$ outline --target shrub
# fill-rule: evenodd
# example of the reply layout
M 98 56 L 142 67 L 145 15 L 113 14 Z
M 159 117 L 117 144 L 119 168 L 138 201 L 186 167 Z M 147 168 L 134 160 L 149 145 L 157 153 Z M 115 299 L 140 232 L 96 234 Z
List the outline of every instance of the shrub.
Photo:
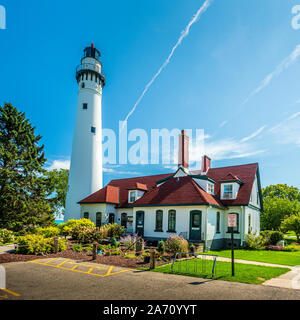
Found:
M 72 246 L 72 250 L 78 252 L 82 252 L 83 251 L 82 244 L 78 243 L 74 243 Z
M 92 251 L 93 249 L 93 245 L 88 245 L 90 246 L 83 247 L 83 250 L 86 252 Z M 99 248 L 98 249 L 99 251 Z
M 282 232 L 278 231 L 268 230 L 266 230 L 261 232 L 261 236 L 265 239 L 266 245 L 275 245 L 280 241 L 284 239 L 284 236 Z
M 142 237 L 140 237 L 136 235 L 132 236 L 133 235 L 127 235 L 127 236 L 120 238 L 119 241 L 128 251 L 130 249 L 133 250 L 135 249 L 134 243 L 141 238 Z
M 2 244 L 6 244 L 13 243 L 15 239 L 13 232 L 9 230 L 5 229 L 0 229 L 0 243 Z
M 160 242 L 159 240 L 158 247 L 158 251 L 162 254 L 166 253 L 165 252 L 165 243 L 162 239 Z
M 265 245 L 266 245 L 267 241 L 262 235 L 256 235 L 256 233 L 252 234 L 249 234 L 245 236 L 246 240 L 244 244 L 244 246 L 246 249 L 253 250 L 260 250 L 264 249 Z
M 283 251 L 289 252 L 293 252 L 300 251 L 300 245 L 298 244 L 290 244 L 292 245 L 288 245 L 284 247 L 283 246 Z
M 112 223 L 114 224 L 106 224 L 100 227 L 100 231 L 103 235 L 104 238 L 111 237 L 118 237 L 122 236 L 125 232 L 124 227 L 123 227 L 116 223 Z
M 122 252 L 120 248 L 116 248 L 118 249 L 115 249 L 111 251 L 111 255 L 121 255 Z
M 125 253 L 124 258 L 131 259 L 137 259 L 137 256 L 134 254 L 126 254 Z
M 102 235 L 100 231 L 95 227 L 91 226 L 87 227 L 88 226 L 82 226 L 78 225 L 71 230 L 71 235 L 73 240 L 74 239 L 80 242 L 81 243 L 85 243 L 100 242 L 102 238 Z
M 36 233 L 39 235 L 42 235 L 43 237 L 48 238 L 52 237 L 57 236 L 60 234 L 60 229 L 58 227 L 54 227 L 51 226 L 47 227 L 40 227 L 36 229 Z
M 183 237 L 176 235 L 172 235 L 168 237 L 165 243 L 165 247 L 166 251 L 175 255 L 177 251 L 178 252 L 184 252 L 188 253 L 189 252 L 189 248 L 188 241 L 183 238 Z
M 119 244 L 114 236 L 112 239 L 111 245 L 113 245 L 111 246 L 116 248 L 120 245 Z
M 18 237 L 18 247 L 16 250 L 17 253 L 26 254 L 35 254 L 42 253 L 47 254 L 54 253 L 54 239 L 52 238 L 45 238 L 41 235 L 30 234 L 28 235 Z M 58 252 L 66 250 L 66 244 L 64 239 L 58 239 Z
M 273 245 L 269 245 L 264 249 L 274 251 L 283 251 L 284 249 L 284 247 L 280 246 Z
M 71 235 L 72 229 L 77 226 L 94 227 L 95 227 L 95 224 L 89 219 L 71 219 L 66 222 L 59 225 L 58 227 L 60 230 L 61 234 L 67 236 L 67 235 Z

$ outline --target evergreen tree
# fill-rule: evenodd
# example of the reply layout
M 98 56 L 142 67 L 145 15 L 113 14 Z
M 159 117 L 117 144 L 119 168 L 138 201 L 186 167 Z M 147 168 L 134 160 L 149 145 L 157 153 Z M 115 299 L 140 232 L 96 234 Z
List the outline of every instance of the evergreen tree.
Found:
M 55 169 L 46 173 L 48 190 L 47 191 L 47 196 L 48 194 L 50 204 L 52 208 L 56 214 L 64 214 L 65 205 L 68 185 L 69 170 L 67 169 Z
M 39 143 L 41 136 L 35 134 L 35 129 L 26 118 L 25 113 L 19 112 L 12 104 L 5 103 L 4 107 L 0 106 L 0 228 L 7 228 L 18 232 L 22 230 L 27 231 L 34 229 L 36 225 L 43 226 L 49 225 L 54 223 L 54 219 L 52 210 L 46 195 L 47 191 L 47 180 L 44 175 L 45 171 L 43 167 L 46 161 L 44 153 L 44 145 L 40 146 Z

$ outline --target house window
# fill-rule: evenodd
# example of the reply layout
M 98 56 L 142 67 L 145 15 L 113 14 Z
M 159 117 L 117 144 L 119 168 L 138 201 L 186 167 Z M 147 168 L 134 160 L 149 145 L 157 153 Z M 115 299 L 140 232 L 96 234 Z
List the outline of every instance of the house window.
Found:
M 87 103 L 84 103 L 83 102 L 82 107 L 84 110 L 88 109 L 88 104 Z
M 84 219 L 89 219 L 89 213 L 88 212 L 84 212 L 84 216 L 83 214 Z
M 156 218 L 155 231 L 162 232 L 163 230 L 163 211 L 161 210 L 157 210 L 156 213 Z
M 233 185 L 231 184 L 226 184 L 225 186 L 224 184 L 223 199 L 232 199 L 233 197 Z
M 207 191 L 208 193 L 213 195 L 214 193 L 214 185 L 209 183 L 207 185 Z
M 168 231 L 166 232 L 177 232 L 175 231 L 176 227 L 176 211 L 174 210 L 169 210 L 168 217 Z
M 111 224 L 115 222 L 115 215 L 112 213 L 110 213 L 109 216 L 109 223 L 111 223 Z
M 91 132 L 95 134 L 96 132 L 96 127 L 91 127 Z
M 235 213 L 237 217 L 236 221 L 237 219 L 237 226 L 233 228 L 233 232 L 235 233 L 239 233 L 239 214 Z M 228 231 L 226 232 L 231 233 L 231 227 L 228 227 Z
M 136 200 L 136 192 L 134 189 L 133 191 L 129 191 L 129 203 L 135 202 Z
M 96 227 L 100 227 L 101 226 L 102 218 L 102 213 L 101 212 L 97 212 L 96 215 Z
M 127 228 L 127 213 L 122 213 L 121 218 L 121 226 L 124 226 L 122 227 Z
M 220 212 L 217 212 L 216 219 L 216 233 L 220 233 Z

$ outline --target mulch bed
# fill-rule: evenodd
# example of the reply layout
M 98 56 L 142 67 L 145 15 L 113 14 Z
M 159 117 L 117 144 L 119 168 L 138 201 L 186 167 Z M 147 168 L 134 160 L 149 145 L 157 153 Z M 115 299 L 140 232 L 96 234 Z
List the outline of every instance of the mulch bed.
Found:
M 98 255 L 95 261 L 92 258 L 92 252 L 76 252 L 68 248 L 66 251 L 60 252 L 56 254 L 40 255 L 26 255 L 22 254 L 10 253 L 0 254 L 0 264 L 4 263 L 17 262 L 24 262 L 39 259 L 60 257 L 88 262 L 118 266 L 128 268 L 139 268 L 141 267 L 146 268 L 150 268 L 150 263 L 145 263 L 143 257 L 139 256 L 135 259 L 131 259 L 125 258 L 121 255 L 112 255 L 110 256 Z M 164 261 L 156 261 L 156 266 L 159 266 L 168 263 Z

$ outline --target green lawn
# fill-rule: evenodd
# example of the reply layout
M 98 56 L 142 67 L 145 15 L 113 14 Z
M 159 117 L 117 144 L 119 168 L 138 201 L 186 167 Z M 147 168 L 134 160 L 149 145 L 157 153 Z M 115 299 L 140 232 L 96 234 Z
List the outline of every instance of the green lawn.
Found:
M 239 282 L 251 284 L 260 284 L 269 279 L 280 276 L 281 275 L 291 270 L 287 268 L 270 267 L 251 265 L 236 263 L 235 266 L 235 275 L 233 278 L 231 275 L 231 263 L 227 262 L 217 261 L 216 266 L 216 274 L 213 279 L 223 280 L 228 281 Z M 201 268 L 198 268 L 196 273 L 194 266 L 194 260 L 187 260 L 189 261 L 176 262 L 174 266 L 174 272 L 171 272 L 171 264 L 165 265 L 158 267 L 151 271 L 156 272 L 167 273 L 191 276 L 203 278 L 208 279 L 212 279 L 211 273 L 213 262 L 211 261 L 206 261 L 206 269 L 203 273 Z M 181 266 L 178 265 L 181 263 Z
M 296 252 L 271 251 L 263 250 L 248 250 L 240 249 L 235 251 L 234 255 L 236 259 L 240 259 L 261 262 L 269 263 L 292 266 L 300 265 L 300 251 Z M 214 254 L 223 257 L 231 258 L 231 250 L 221 250 L 217 251 L 204 252 L 208 254 Z

